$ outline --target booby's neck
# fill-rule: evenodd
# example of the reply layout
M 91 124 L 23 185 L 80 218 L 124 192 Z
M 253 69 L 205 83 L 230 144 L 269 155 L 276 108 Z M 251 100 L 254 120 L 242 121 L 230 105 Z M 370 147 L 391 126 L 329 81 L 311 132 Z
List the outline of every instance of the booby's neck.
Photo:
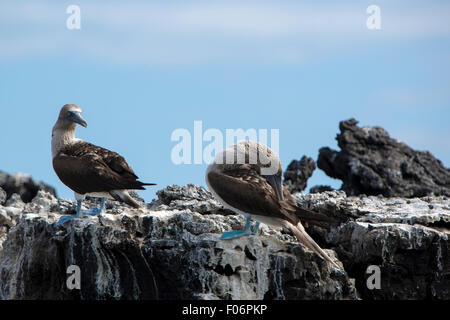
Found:
M 52 140 L 51 144 L 52 152 L 52 159 L 58 154 L 60 150 L 69 145 L 75 142 L 81 140 L 76 138 L 75 137 L 75 133 L 76 125 L 72 123 L 71 124 L 61 125 L 58 121 L 54 126 L 52 132 Z

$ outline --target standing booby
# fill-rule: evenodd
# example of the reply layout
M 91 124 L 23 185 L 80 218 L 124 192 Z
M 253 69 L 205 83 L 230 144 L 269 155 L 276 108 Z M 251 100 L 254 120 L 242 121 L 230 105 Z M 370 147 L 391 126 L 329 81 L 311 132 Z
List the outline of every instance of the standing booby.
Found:
M 155 184 L 149 183 L 143 183 L 137 180 L 138 178 L 122 156 L 116 153 L 84 141 L 75 137 L 76 124 L 87 127 L 87 122 L 81 117 L 82 109 L 75 104 L 66 104 L 62 108 L 52 131 L 52 139 L 51 143 L 53 168 L 61 181 L 67 186 L 74 191 L 77 202 L 76 216 L 64 216 L 58 221 L 58 225 L 75 217 L 81 217 L 85 214 L 92 215 L 99 215 L 103 213 L 106 198 L 112 199 L 123 202 L 135 208 L 140 208 L 139 204 L 130 196 L 127 190 L 146 190 L 143 186 Z M 90 209 L 85 211 L 81 211 L 81 203 L 86 195 L 102 198 L 100 207 Z
M 301 221 L 322 226 L 336 223 L 334 219 L 325 215 L 300 208 L 288 190 L 282 186 L 282 171 L 281 162 L 277 155 L 266 146 L 260 143 L 248 141 L 242 141 L 228 147 L 217 154 L 214 160 L 208 167 L 206 173 L 206 184 L 215 197 L 227 208 L 247 217 L 245 230 L 227 232 L 222 235 L 221 239 L 232 239 L 242 236 L 256 233 L 260 222 L 279 228 L 284 227 L 290 230 L 302 244 L 337 267 L 339 267 L 306 232 Z M 251 231 L 250 222 L 251 218 L 257 221 L 255 227 Z

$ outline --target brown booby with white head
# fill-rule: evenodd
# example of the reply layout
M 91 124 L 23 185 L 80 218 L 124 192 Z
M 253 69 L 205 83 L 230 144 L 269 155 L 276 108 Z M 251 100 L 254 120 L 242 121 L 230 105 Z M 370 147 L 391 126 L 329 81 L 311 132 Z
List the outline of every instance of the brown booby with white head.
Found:
M 323 214 L 300 208 L 288 190 L 282 186 L 282 171 L 281 162 L 277 155 L 269 148 L 263 144 L 249 141 L 242 141 L 228 147 L 216 155 L 215 159 L 208 167 L 206 173 L 206 182 L 213 195 L 227 208 L 247 217 L 245 230 L 227 232 L 222 235 L 221 239 L 233 239 L 244 235 L 255 234 L 260 222 L 278 228 L 284 227 L 290 230 L 302 244 L 335 266 L 339 267 L 306 232 L 301 221 L 321 226 L 329 226 L 337 223 L 334 219 Z M 257 220 L 256 226 L 252 232 L 250 225 L 250 219 Z
M 67 186 L 74 191 L 77 202 L 76 216 L 65 216 L 60 219 L 58 225 L 75 217 L 81 217 L 86 214 L 93 215 L 100 215 L 104 209 L 105 198 L 112 199 L 123 202 L 135 208 L 140 208 L 139 204 L 130 196 L 127 190 L 145 190 L 144 186 L 154 184 L 140 182 L 135 174 L 124 158 L 117 153 L 84 141 L 75 137 L 76 124 L 87 127 L 87 122 L 81 117 L 82 109 L 75 104 L 66 104 L 62 108 L 52 131 L 52 140 L 51 145 L 54 170 L 61 181 Z M 81 212 L 81 203 L 86 195 L 101 198 L 101 206 Z

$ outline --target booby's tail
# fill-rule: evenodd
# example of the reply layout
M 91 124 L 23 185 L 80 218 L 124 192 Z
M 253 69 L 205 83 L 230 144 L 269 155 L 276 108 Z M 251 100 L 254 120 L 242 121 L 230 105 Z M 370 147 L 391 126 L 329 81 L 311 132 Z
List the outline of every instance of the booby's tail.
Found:
M 157 184 L 155 183 L 141 183 L 143 187 L 144 186 L 153 186 Z
M 126 190 L 113 190 L 109 192 L 114 199 L 118 201 L 123 202 L 131 206 L 136 209 L 138 209 L 141 207 L 139 203 L 134 200 Z
M 140 181 L 135 181 L 134 183 L 136 184 L 137 182 L 137 185 L 133 185 L 128 189 L 145 190 L 144 186 L 153 186 L 157 184 L 153 183 L 144 183 Z
M 283 219 L 283 225 L 293 233 L 299 241 L 301 243 L 311 250 L 316 253 L 323 258 L 331 263 L 340 270 L 342 268 L 328 256 L 322 248 L 308 235 L 300 221 L 296 227 L 291 223 Z

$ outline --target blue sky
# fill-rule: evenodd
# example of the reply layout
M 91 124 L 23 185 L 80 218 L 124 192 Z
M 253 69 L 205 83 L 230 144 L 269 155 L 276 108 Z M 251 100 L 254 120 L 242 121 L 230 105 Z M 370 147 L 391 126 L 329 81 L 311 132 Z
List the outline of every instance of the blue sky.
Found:
M 204 128 L 231 129 L 280 129 L 280 156 L 285 169 L 291 160 L 307 155 L 317 159 L 319 149 L 324 146 L 337 147 L 335 139 L 339 121 L 353 117 L 363 125 L 382 126 L 394 137 L 419 150 L 429 150 L 448 167 L 450 156 L 450 5 L 447 1 L 328 1 L 314 2 L 284 1 L 107 1 L 3 1 L 0 8 L 0 171 L 27 173 L 56 187 L 60 197 L 73 198 L 72 192 L 59 181 L 52 168 L 50 147 L 51 129 L 63 104 L 74 103 L 82 107 L 89 127 L 76 129 L 78 137 L 122 154 L 142 180 L 159 184 L 140 193 L 149 203 L 155 196 L 155 191 L 170 184 L 204 183 L 205 165 L 175 165 L 171 160 L 171 150 L 177 144 L 170 139 L 173 131 L 181 127 L 193 132 L 194 121 L 201 120 Z M 81 8 L 81 30 L 66 29 L 67 7 L 73 4 Z M 368 30 L 366 7 L 377 4 L 381 10 L 381 30 Z M 317 169 L 307 185 L 326 184 L 339 187 L 341 182 L 330 178 Z

